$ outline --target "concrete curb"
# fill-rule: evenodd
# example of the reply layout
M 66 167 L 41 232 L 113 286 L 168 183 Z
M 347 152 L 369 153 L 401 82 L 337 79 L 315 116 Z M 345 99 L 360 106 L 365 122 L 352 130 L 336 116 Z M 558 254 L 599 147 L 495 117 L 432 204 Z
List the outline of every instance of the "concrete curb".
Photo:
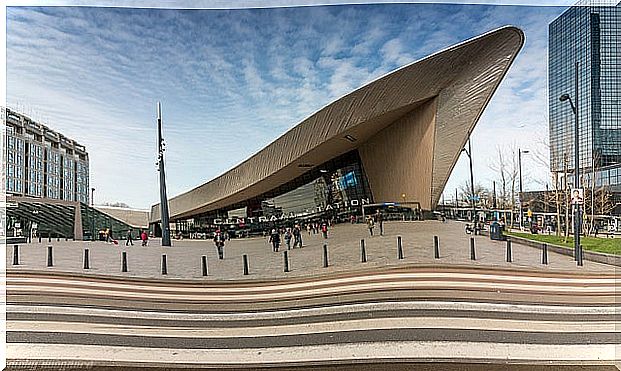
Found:
M 586 260 L 621 267 L 621 256 L 583 250 L 583 258 Z M 513 242 L 541 249 L 544 243 L 520 237 L 510 235 L 506 235 L 507 239 Z M 571 248 L 547 243 L 549 252 L 550 251 L 569 256 L 573 256 L 575 251 Z

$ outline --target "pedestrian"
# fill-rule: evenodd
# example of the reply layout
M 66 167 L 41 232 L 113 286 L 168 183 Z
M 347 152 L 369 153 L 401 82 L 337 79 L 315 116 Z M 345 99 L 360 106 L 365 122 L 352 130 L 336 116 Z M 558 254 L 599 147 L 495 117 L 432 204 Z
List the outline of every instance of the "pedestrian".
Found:
M 290 250 L 291 248 L 291 240 L 293 236 L 291 232 L 291 228 L 287 228 L 284 235 L 285 243 L 286 241 L 287 249 Z
M 299 247 L 302 248 L 302 242 L 301 231 L 300 226 L 296 224 L 293 230 L 293 234 L 294 240 L 293 248 L 297 248 L 295 247 L 298 246 L 299 243 Z
M 323 236 L 324 239 L 327 239 L 328 237 L 328 227 L 326 223 L 324 223 L 326 222 L 322 223 L 321 229 Z
M 140 246 L 147 246 L 148 239 L 148 235 L 147 235 L 146 231 L 143 230 L 140 236 L 142 241 L 142 245 Z
M 130 243 L 132 247 L 134 245 L 133 242 L 132 233 L 132 229 L 130 228 L 127 233 L 126 245 L 127 247 Z
M 356 216 L 352 214 L 350 217 L 350 220 L 351 224 L 355 224 L 356 220 Z
M 270 242 L 272 243 L 273 251 L 274 252 L 278 252 L 279 250 L 280 240 L 281 242 L 279 231 L 276 229 L 272 229 L 269 241 Z
M 213 240 L 217 249 L 219 259 L 222 260 L 224 255 L 225 236 L 223 235 L 219 229 L 215 231 L 215 234 Z
M 379 226 L 380 232 L 380 236 L 383 236 L 383 216 L 379 209 L 376 212 L 376 221 Z
M 373 236 L 374 222 L 373 218 L 371 216 L 367 216 L 367 225 L 371 236 Z

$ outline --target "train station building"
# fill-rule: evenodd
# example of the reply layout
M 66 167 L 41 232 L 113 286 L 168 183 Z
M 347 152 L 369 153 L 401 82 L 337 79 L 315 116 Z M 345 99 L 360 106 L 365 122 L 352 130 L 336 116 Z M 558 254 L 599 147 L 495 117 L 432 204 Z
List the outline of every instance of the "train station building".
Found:
M 171 230 L 184 234 L 206 232 L 225 225 L 232 229 L 264 229 L 272 226 L 317 220 L 345 221 L 354 216 L 360 216 L 371 207 L 380 205 L 415 214 L 432 211 L 438 203 L 446 183 L 463 147 L 490 100 L 524 44 L 524 34 L 518 28 L 507 26 L 463 42 L 395 70 L 357 89 L 317 111 L 244 162 L 214 179 L 169 200 Z M 151 207 L 149 224 L 157 236 L 160 232 L 160 204 Z

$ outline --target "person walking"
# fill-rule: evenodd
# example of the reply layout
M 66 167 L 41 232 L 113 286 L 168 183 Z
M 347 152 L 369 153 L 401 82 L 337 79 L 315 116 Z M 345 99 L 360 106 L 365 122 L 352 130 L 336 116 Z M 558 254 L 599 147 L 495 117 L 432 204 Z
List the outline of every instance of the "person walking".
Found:
M 225 236 L 223 235 L 219 229 L 215 231 L 215 234 L 213 240 L 217 249 L 219 259 L 222 260 L 224 255 Z
M 376 221 L 379 226 L 380 234 L 380 236 L 383 236 L 383 216 L 379 209 L 376 212 Z
M 284 235 L 285 243 L 286 241 L 287 249 L 290 250 L 291 248 L 291 240 L 293 236 L 291 232 L 291 228 L 287 228 Z
M 300 226 L 296 224 L 293 230 L 293 234 L 294 240 L 293 248 L 297 248 L 296 247 L 299 243 L 299 247 L 302 248 L 302 242 L 301 231 Z
M 272 229 L 269 241 L 270 242 L 272 243 L 273 251 L 274 252 L 278 252 L 279 250 L 279 246 L 281 241 L 279 231 L 276 229 Z
M 134 245 L 133 242 L 132 233 L 132 229 L 129 229 L 127 233 L 126 245 L 127 247 L 130 243 L 132 247 Z
M 371 236 L 373 236 L 374 222 L 373 218 L 371 216 L 367 216 L 367 225 Z
M 321 225 L 321 229 L 323 236 L 323 238 L 326 239 L 328 238 L 328 227 L 326 223 L 325 222 Z
M 146 232 L 146 231 L 143 230 L 140 236 L 142 241 L 141 247 L 142 246 L 147 246 L 148 240 L 148 236 Z

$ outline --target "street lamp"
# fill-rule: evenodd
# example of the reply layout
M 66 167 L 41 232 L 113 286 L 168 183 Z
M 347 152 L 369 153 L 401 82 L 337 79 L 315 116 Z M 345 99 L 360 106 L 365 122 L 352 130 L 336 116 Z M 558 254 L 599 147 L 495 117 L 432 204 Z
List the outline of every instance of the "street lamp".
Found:
M 95 188 L 91 188 L 91 224 L 92 230 L 91 241 L 95 241 L 95 229 L 96 231 L 95 224 L 94 205 L 94 194 Z
M 575 156 L 574 165 L 575 170 L 574 173 L 574 186 L 576 189 L 580 188 L 579 177 L 580 179 L 579 144 L 579 126 L 578 85 L 579 62 L 575 62 L 575 67 L 575 105 L 569 94 L 562 94 L 559 98 L 560 102 L 569 101 L 572 110 L 575 117 L 574 138 L 574 152 Z M 582 266 L 583 264 L 580 243 L 581 215 L 581 207 L 579 203 L 574 204 L 574 256 L 578 266 Z
M 522 199 L 523 187 L 522 172 L 522 168 L 521 155 L 524 154 L 528 154 L 530 150 L 521 150 L 519 147 L 518 151 L 518 155 L 519 177 L 519 190 L 520 212 L 520 221 L 519 225 L 521 230 L 523 226 L 523 214 Z
M 472 212 L 472 219 L 474 226 L 474 234 L 477 235 L 476 216 L 475 191 L 474 186 L 473 173 L 473 169 L 471 151 L 471 143 L 469 137 L 468 142 L 468 149 L 463 148 L 462 151 L 466 153 L 469 158 L 470 179 L 471 185 L 471 190 Z

